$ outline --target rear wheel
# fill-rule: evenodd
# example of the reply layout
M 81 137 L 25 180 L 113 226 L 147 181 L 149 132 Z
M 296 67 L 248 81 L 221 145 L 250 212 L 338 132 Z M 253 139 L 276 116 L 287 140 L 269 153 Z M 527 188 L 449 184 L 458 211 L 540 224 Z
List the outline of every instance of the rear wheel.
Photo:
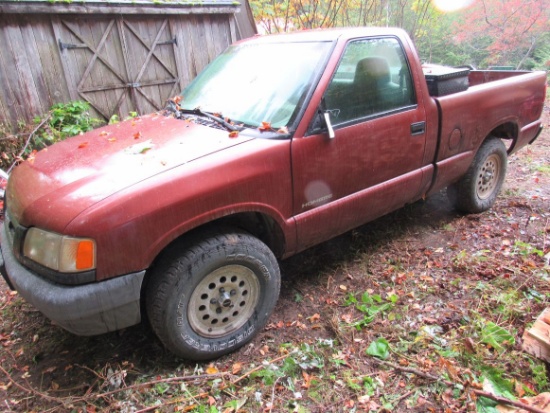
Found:
M 194 360 L 212 359 L 233 351 L 251 340 L 265 325 L 277 301 L 280 287 L 280 275 L 277 261 L 270 249 L 259 240 L 248 234 L 236 231 L 228 233 L 217 233 L 200 237 L 192 247 L 173 246 L 154 270 L 147 292 L 147 312 L 153 329 L 165 346 L 178 356 Z
M 467 213 L 480 213 L 492 207 L 495 202 L 504 181 L 507 167 L 507 154 L 505 146 L 501 140 L 497 138 L 490 138 L 483 143 L 475 157 L 473 162 L 467 172 L 458 182 L 448 189 L 449 198 L 455 203 L 457 209 Z

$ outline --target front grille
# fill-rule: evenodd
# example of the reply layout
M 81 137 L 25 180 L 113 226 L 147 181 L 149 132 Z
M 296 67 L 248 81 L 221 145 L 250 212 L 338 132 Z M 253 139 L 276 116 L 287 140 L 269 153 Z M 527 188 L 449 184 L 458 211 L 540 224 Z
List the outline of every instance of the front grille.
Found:
M 12 217 L 8 208 L 5 212 L 4 218 L 4 222 L 6 237 L 6 239 L 9 245 L 8 246 L 12 251 L 15 257 L 19 259 L 19 254 L 21 242 L 24 232 L 26 228 L 20 226 L 16 220 Z
M 8 212 L 5 208 L 4 211 L 4 223 L 7 240 L 10 246 L 10 248 L 13 248 L 14 229 L 11 218 L 10 217 Z

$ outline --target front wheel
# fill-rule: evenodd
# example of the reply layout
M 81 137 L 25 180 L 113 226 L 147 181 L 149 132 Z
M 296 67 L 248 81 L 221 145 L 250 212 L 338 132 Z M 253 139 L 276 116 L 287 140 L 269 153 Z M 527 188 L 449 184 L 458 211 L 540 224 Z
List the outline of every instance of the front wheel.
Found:
M 212 359 L 231 352 L 248 342 L 263 328 L 272 312 L 278 298 L 280 287 L 280 274 L 278 264 L 271 250 L 259 240 L 248 234 L 235 231 L 228 233 L 214 233 L 200 238 L 189 248 L 174 246 L 168 251 L 154 270 L 147 291 L 147 312 L 153 329 L 165 346 L 176 355 L 193 360 Z
M 475 157 L 473 162 L 466 173 L 458 182 L 448 189 L 451 199 L 459 210 L 468 213 L 480 213 L 492 207 L 495 202 L 504 181 L 507 167 L 507 154 L 506 149 L 502 141 L 497 138 L 490 138 L 483 143 Z

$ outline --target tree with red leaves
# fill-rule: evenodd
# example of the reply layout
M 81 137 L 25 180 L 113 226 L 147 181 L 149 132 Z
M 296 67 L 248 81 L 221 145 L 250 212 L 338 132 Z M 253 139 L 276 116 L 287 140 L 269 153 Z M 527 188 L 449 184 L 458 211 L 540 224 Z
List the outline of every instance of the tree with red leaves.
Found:
M 478 0 L 469 8 L 462 12 L 462 17 L 453 28 L 456 43 L 471 45 L 474 49 L 476 44 L 482 44 L 488 54 L 486 64 L 513 66 L 517 69 L 525 68 L 526 59 L 532 56 L 535 49 L 540 46 L 542 42 L 550 41 L 548 28 L 550 13 L 545 0 Z

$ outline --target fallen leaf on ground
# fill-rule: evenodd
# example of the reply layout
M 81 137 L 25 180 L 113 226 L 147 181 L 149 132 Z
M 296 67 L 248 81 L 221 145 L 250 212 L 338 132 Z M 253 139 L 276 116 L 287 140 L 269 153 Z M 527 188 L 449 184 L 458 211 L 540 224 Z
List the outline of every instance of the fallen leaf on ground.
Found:
M 206 369 L 206 373 L 209 374 L 217 374 L 219 371 L 214 365 L 210 364 Z
M 236 362 L 238 363 L 234 363 L 232 367 L 232 374 L 236 375 L 242 371 L 242 363 Z
M 518 400 L 527 406 L 533 407 L 546 412 L 550 413 L 550 393 L 546 392 L 533 397 L 527 398 L 522 398 Z M 503 413 L 527 413 L 527 410 L 516 407 L 500 405 L 496 405 L 496 411 Z

